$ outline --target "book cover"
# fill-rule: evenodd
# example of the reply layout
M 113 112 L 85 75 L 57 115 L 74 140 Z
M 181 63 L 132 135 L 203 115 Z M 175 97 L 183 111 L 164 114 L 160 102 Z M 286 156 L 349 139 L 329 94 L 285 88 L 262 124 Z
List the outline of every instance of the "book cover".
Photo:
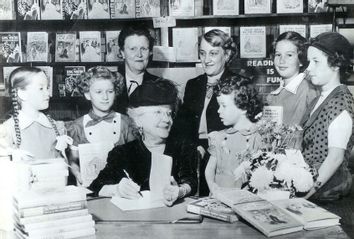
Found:
M 320 34 L 324 32 L 331 32 L 332 30 L 332 24 L 311 24 L 310 27 L 310 38 L 313 38 Z
M 144 17 L 160 17 L 160 0 L 135 0 L 136 2 L 135 10 L 136 16 L 137 18 Z
M 17 19 L 20 20 L 40 20 L 40 15 L 39 0 L 17 0 Z
M 79 90 L 78 87 L 78 76 L 85 72 L 85 66 L 65 66 L 64 69 L 65 95 L 67 96 L 74 97 L 83 96 Z
M 14 1 L 3 0 L 1 1 L 0 2 L 0 20 L 14 20 L 16 17 L 14 6 Z
M 217 29 L 222 31 L 226 33 L 230 36 L 231 36 L 231 27 L 223 26 L 214 26 L 212 27 L 204 27 L 204 33 L 206 33 L 211 30 L 213 29 Z
M 110 18 L 109 1 L 110 0 L 88 0 L 87 4 L 88 10 L 88 19 L 108 19 Z
M 286 213 L 290 213 L 290 214 L 304 225 L 304 229 L 309 230 L 317 229 L 331 226 L 340 225 L 339 221 L 340 217 L 313 203 L 305 199 L 301 198 L 295 198 L 291 199 L 272 201 L 273 204 L 283 209 Z
M 31 224 L 35 224 L 49 221 L 62 219 L 67 218 L 77 217 L 84 216 L 89 214 L 88 209 L 82 209 L 80 210 L 70 211 L 44 215 L 30 217 L 24 218 L 15 218 L 18 219 L 17 222 L 17 223 L 22 225 Z
M 121 61 L 123 60 L 122 56 L 120 54 L 118 43 L 118 39 L 120 32 L 121 31 L 106 31 L 106 62 L 110 62 Z
M 266 27 L 262 26 L 257 26 L 253 27 L 240 27 L 240 57 L 243 58 L 262 58 L 266 57 Z
M 197 62 L 198 60 L 198 28 L 173 28 L 172 35 L 173 33 L 173 47 L 175 48 L 176 54 L 176 61 L 179 62 Z
M 112 19 L 127 18 L 135 18 L 135 0 L 111 0 L 110 4 L 110 8 L 111 12 L 110 11 L 111 17 Z
M 28 32 L 27 35 L 27 47 L 26 51 L 27 55 L 27 62 L 47 62 L 48 60 L 48 54 L 49 50 L 48 45 L 48 33 L 46 32 Z
M 80 44 L 80 54 L 81 62 L 101 62 L 101 33 L 98 31 L 81 31 L 79 32 Z
M 87 19 L 87 0 L 63 0 L 62 7 L 63 5 L 63 11 L 64 19 L 67 20 L 86 19 Z
M 327 0 L 308 0 L 308 13 L 318 13 L 327 12 L 328 8 L 327 4 Z
M 278 124 L 282 124 L 283 122 L 283 107 L 281 106 L 264 106 L 263 109 L 263 113 L 262 117 L 263 119 L 276 122 Z
M 239 13 L 239 0 L 212 0 L 213 14 L 214 15 L 238 15 Z
M 206 198 L 201 198 L 192 202 L 187 205 L 187 211 L 193 213 L 220 220 L 228 222 L 233 222 L 238 221 L 238 219 L 234 211 L 228 206 L 216 199 L 208 197 L 204 197 Z
M 306 38 L 306 25 L 279 25 L 279 35 L 285 32 L 290 31 L 296 32 L 298 33 L 305 38 Z
M 62 0 L 40 0 L 41 19 L 42 20 L 61 20 L 63 19 L 62 6 Z
M 17 63 L 22 62 L 21 41 L 21 36 L 19 32 L 0 32 L 0 63 Z
M 194 0 L 169 0 L 169 15 L 172 16 L 194 16 L 195 7 L 194 4 Z
M 56 33 L 55 60 L 57 62 L 75 62 L 76 52 L 75 53 L 76 48 L 75 43 L 76 45 L 76 33 Z
M 303 13 L 303 0 L 283 0 L 279 1 L 279 0 L 277 2 L 276 10 L 277 8 L 277 13 Z
M 244 13 L 247 14 L 262 14 L 271 13 L 271 0 L 244 0 Z M 279 2 L 278 0 L 277 2 Z

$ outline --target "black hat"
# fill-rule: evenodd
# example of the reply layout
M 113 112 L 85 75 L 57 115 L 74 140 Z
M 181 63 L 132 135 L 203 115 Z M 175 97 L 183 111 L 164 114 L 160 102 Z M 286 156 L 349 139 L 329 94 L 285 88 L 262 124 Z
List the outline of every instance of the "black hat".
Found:
M 329 55 L 337 55 L 335 54 L 343 55 L 346 60 L 349 60 L 353 58 L 353 50 L 351 45 L 347 39 L 345 37 L 338 33 L 334 32 L 325 32 L 320 34 L 316 37 L 311 39 L 309 43 L 309 46 L 313 46 L 326 53 Z
M 160 78 L 153 81 L 146 81 L 142 84 L 137 87 L 129 97 L 129 107 L 135 108 L 141 106 L 171 105 L 174 106 L 178 103 L 178 91 L 174 83 L 170 81 L 165 79 Z

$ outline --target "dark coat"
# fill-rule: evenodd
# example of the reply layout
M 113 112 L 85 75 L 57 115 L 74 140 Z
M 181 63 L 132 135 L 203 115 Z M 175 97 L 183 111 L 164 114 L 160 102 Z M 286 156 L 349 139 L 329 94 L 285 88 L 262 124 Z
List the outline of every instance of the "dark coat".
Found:
M 115 106 L 114 104 L 113 109 L 117 112 L 124 114 L 126 114 L 126 111 L 129 104 L 129 98 L 127 90 L 128 88 L 126 84 L 125 74 L 125 70 L 123 70 L 119 72 L 124 77 L 123 88 L 123 89 L 120 95 L 116 97 Z M 146 71 L 144 72 L 142 84 L 145 82 L 149 81 L 153 81 L 159 78 L 158 76 L 153 75 Z
M 98 176 L 91 184 L 88 189 L 92 190 L 96 196 L 104 185 L 118 184 L 122 178 L 126 176 L 123 171 L 124 168 L 128 173 L 132 180 L 141 186 L 141 190 L 149 190 L 149 181 L 151 166 L 151 153 L 145 146 L 140 139 L 121 145 L 117 146 L 108 153 L 107 164 L 104 169 L 100 172 Z M 166 143 L 165 154 L 172 157 L 172 175 L 179 185 L 185 183 L 191 186 L 191 195 L 195 194 L 197 187 L 197 153 L 196 148 L 193 144 L 185 142 L 178 142 L 169 138 Z

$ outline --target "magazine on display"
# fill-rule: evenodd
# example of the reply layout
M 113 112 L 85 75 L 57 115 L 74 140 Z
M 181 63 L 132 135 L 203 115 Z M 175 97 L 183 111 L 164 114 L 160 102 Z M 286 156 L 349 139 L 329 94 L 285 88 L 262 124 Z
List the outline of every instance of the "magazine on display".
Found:
M 86 67 L 84 66 L 65 66 L 64 69 L 64 78 L 65 92 L 65 96 L 74 97 L 82 96 L 82 95 L 78 88 L 78 81 L 77 83 L 78 76 L 85 72 Z
M 83 19 L 87 19 L 87 0 L 63 0 L 62 7 L 63 5 L 63 11 L 64 19 L 67 20 Z
M 79 32 L 80 40 L 80 54 L 81 62 L 101 62 L 101 33 L 98 31 L 81 31 L 83 32 Z
M 16 17 L 14 6 L 14 1 L 5 0 L 1 0 L 3 1 L 0 1 L 0 20 L 14 20 Z
M 41 20 L 40 15 L 39 0 L 17 0 L 17 19 L 20 20 Z
M 63 19 L 62 6 L 62 0 L 40 0 L 41 19 L 42 20 L 61 20 Z
M 109 0 L 88 0 L 88 19 L 110 19 L 110 13 L 109 4 Z
M 213 14 L 214 15 L 238 15 L 239 13 L 239 0 L 212 0 Z
M 135 8 L 136 17 L 138 18 L 141 17 L 160 17 L 160 0 L 134 0 L 136 1 Z
M 48 44 L 48 33 L 46 32 L 28 32 L 27 35 L 27 52 L 26 50 L 27 56 L 27 62 L 47 62 L 48 60 L 48 55 L 49 51 Z
M 123 60 L 121 56 L 120 55 L 118 42 L 118 38 L 120 33 L 120 31 L 106 31 L 106 62 L 110 62 L 121 61 Z
M 244 0 L 244 13 L 247 14 L 262 14 L 271 13 L 271 0 Z
M 293 31 L 298 33 L 305 38 L 306 38 L 306 25 L 279 25 L 279 35 L 285 32 L 289 31 Z
M 17 63 L 22 62 L 21 41 L 21 34 L 18 32 L 0 32 L 0 63 Z
M 76 45 L 76 33 L 56 33 L 56 38 L 55 57 L 55 61 L 58 62 L 75 62 L 76 52 L 75 53 L 76 48 L 75 43 Z
M 112 19 L 127 18 L 135 18 L 135 0 L 111 0 L 110 3 L 110 7 L 111 13 L 110 11 L 111 17 Z
M 303 11 L 303 0 L 284 0 L 280 1 L 278 0 L 277 3 L 277 13 L 302 13 Z
M 257 26 L 253 27 L 240 27 L 240 57 L 243 58 L 262 58 L 266 57 L 266 27 L 262 26 Z
M 194 62 L 198 61 L 198 28 L 173 28 L 173 45 L 176 51 L 176 61 L 179 62 Z M 190 44 L 194 42 L 196 44 Z
M 332 30 L 332 24 L 311 24 L 310 27 L 310 37 L 313 38 L 320 34 L 324 32 L 331 32 Z
M 169 0 L 169 16 L 194 16 L 195 7 L 194 4 L 194 0 Z
M 308 0 L 308 13 L 318 13 L 327 12 L 328 9 L 327 4 L 327 0 Z

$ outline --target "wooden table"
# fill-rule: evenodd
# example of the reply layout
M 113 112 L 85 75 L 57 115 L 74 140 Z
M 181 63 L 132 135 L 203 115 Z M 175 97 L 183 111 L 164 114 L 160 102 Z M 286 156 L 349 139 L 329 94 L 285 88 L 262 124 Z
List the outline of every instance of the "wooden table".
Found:
M 163 208 L 135 211 L 124 212 L 115 206 L 107 199 L 90 200 L 88 205 L 90 212 L 94 217 L 96 221 L 96 238 L 101 239 L 124 238 L 122 239 L 145 238 L 164 239 L 168 238 L 179 239 L 219 238 L 226 239 L 233 239 L 237 238 L 244 239 L 251 238 L 249 239 L 268 238 L 254 228 L 242 221 L 236 222 L 231 224 L 208 218 L 204 218 L 202 223 L 170 223 L 178 218 L 192 217 L 196 219 L 195 215 L 186 212 L 186 204 L 192 199 L 188 199 L 170 208 Z M 349 238 L 339 225 L 319 230 L 298 232 L 272 238 L 302 239 L 311 238 L 343 238 L 347 239 Z

